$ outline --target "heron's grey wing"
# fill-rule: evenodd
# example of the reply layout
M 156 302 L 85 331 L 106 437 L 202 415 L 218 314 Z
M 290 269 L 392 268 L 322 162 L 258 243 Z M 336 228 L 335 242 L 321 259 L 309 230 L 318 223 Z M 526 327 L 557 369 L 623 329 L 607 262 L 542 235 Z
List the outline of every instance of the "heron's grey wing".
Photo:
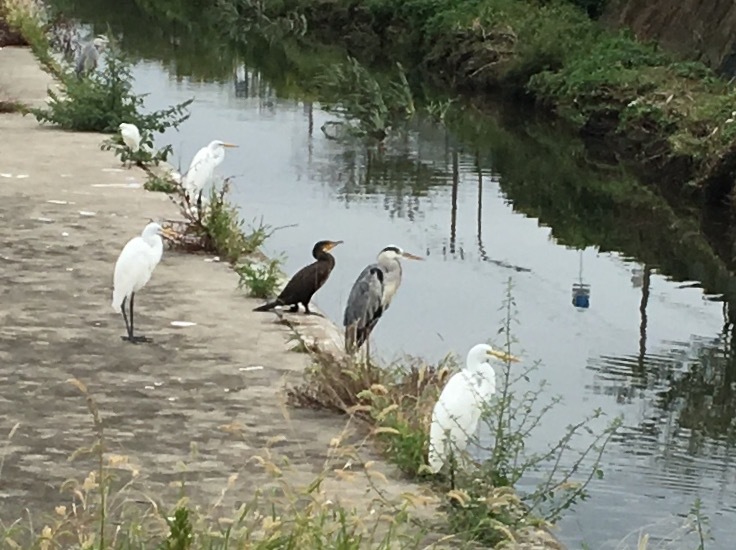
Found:
M 357 325 L 362 328 L 366 327 L 376 316 L 380 316 L 382 310 L 383 274 L 378 264 L 371 264 L 363 270 L 352 287 L 344 314 L 343 326 Z
M 78 77 L 82 72 L 86 72 L 96 67 L 97 59 L 97 52 L 92 43 L 88 43 L 83 49 L 76 63 L 75 70 Z

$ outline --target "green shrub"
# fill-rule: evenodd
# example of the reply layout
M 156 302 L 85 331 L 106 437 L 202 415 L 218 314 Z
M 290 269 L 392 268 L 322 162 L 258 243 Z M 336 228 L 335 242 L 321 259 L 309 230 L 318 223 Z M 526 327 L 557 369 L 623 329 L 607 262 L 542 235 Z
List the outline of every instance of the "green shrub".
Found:
M 247 261 L 236 267 L 235 269 L 239 276 L 238 288 L 247 288 L 250 296 L 257 298 L 267 299 L 275 296 L 281 282 L 282 275 L 281 270 L 282 259 L 271 259 L 263 262 L 253 261 Z
M 187 110 L 194 98 L 166 109 L 146 114 L 142 113 L 145 96 L 134 92 L 130 63 L 121 52 L 112 47 L 108 51 L 103 68 L 79 79 L 75 74 L 68 70 L 61 75 L 61 91 L 48 90 L 49 106 L 31 110 L 39 122 L 52 124 L 68 130 L 110 133 L 117 132 L 119 124 L 125 122 L 137 125 L 140 130 L 163 132 L 169 128 L 176 128 L 189 117 Z

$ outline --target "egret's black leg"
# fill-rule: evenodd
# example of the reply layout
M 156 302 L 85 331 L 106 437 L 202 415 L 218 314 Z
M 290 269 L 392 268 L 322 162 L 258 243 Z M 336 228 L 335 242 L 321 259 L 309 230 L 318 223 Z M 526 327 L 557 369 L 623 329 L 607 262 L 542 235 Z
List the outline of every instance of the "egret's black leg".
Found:
M 202 196 L 203 190 L 201 190 L 198 195 L 197 200 L 197 207 L 199 214 L 200 220 L 201 218 Z
M 132 293 L 130 299 L 130 317 L 129 334 L 128 338 L 123 338 L 132 343 L 138 343 L 151 342 L 151 339 L 141 335 L 137 336 L 134 336 L 134 293 Z
M 455 465 L 456 467 L 454 451 L 453 453 L 452 451 L 450 454 L 450 465 L 449 463 L 450 469 L 450 478 L 451 490 L 455 490 Z
M 123 336 L 121 337 L 123 340 L 130 339 L 132 333 L 130 325 L 127 317 L 126 310 L 126 304 L 127 298 L 124 298 L 121 306 L 121 310 L 124 320 L 126 329 L 127 337 Z

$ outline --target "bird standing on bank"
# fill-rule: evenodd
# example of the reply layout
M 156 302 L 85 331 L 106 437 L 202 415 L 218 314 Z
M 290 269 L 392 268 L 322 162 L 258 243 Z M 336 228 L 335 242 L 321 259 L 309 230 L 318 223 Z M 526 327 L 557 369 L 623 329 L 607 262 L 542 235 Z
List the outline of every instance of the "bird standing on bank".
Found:
M 158 223 L 152 222 L 145 227 L 140 236 L 135 237 L 128 241 L 122 250 L 115 264 L 113 286 L 112 308 L 116 311 L 121 311 L 125 322 L 127 335 L 121 338 L 132 343 L 151 342 L 147 337 L 134 335 L 134 295 L 148 283 L 155 268 L 161 260 L 163 249 L 162 235 L 169 237 L 174 237 L 175 233 L 169 229 L 163 228 Z M 125 305 L 129 301 L 130 320 L 126 314 Z
M 78 78 L 96 69 L 100 55 L 109 44 L 108 38 L 103 35 L 99 35 L 84 46 L 75 64 L 75 73 Z
M 437 473 L 451 455 L 456 456 L 465 450 L 471 437 L 476 433 L 482 411 L 496 391 L 495 371 L 489 360 L 496 359 L 507 362 L 517 362 L 518 358 L 495 349 L 486 344 L 477 344 L 468 351 L 465 367 L 450 378 L 443 389 L 433 410 L 430 434 L 428 461 L 431 471 Z
M 191 162 L 188 170 L 183 178 L 183 184 L 190 201 L 194 201 L 196 198 L 198 204 L 201 204 L 201 194 L 205 187 L 213 180 L 216 167 L 220 165 L 223 161 L 225 156 L 225 148 L 232 148 L 237 147 L 237 145 L 217 140 L 213 140 L 206 146 L 202 148 L 196 153 Z
M 127 123 L 121 123 L 119 126 L 121 137 L 125 145 L 129 148 L 132 153 L 136 153 L 140 149 L 141 141 L 141 135 L 139 129 L 135 124 Z
M 344 241 L 334 241 L 324 240 L 316 243 L 313 248 L 312 255 L 316 261 L 300 269 L 290 280 L 275 300 L 254 309 L 254 311 L 267 311 L 279 306 L 291 305 L 290 312 L 297 312 L 299 302 L 304 306 L 306 314 L 312 314 L 309 308 L 309 304 L 313 295 L 325 284 L 335 265 L 335 257 L 328 252 Z
M 346 351 L 352 353 L 361 347 L 368 339 L 377 322 L 389 307 L 401 283 L 402 277 L 401 257 L 414 260 L 423 260 L 423 258 L 404 251 L 399 246 L 391 245 L 386 247 L 378 254 L 376 263 L 370 264 L 360 273 L 351 290 L 344 314 L 345 339 Z

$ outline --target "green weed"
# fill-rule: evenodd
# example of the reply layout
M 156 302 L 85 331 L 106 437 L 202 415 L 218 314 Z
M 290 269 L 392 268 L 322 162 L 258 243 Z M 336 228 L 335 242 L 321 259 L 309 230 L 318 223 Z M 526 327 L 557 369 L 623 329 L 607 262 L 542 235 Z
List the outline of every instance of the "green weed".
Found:
M 193 98 L 178 105 L 143 115 L 144 96 L 137 94 L 133 91 L 133 81 L 130 62 L 125 58 L 124 54 L 111 45 L 106 55 L 106 61 L 101 69 L 83 78 L 77 78 L 70 69 L 64 71 L 60 76 L 61 89 L 59 93 L 49 88 L 49 107 L 33 109 L 32 112 L 40 122 L 53 124 L 67 130 L 116 133 L 121 122 L 136 124 L 141 131 L 162 132 L 169 128 L 176 128 L 189 117 L 188 108 Z
M 175 247 L 189 251 L 202 251 L 215 254 L 233 266 L 243 258 L 256 252 L 275 230 L 261 221 L 247 230 L 238 210 L 227 199 L 230 186 L 230 179 L 224 179 L 220 186 L 213 185 L 209 191 L 209 199 L 203 197 L 200 206 L 192 202 L 180 183 L 170 182 L 176 185 L 176 192 L 170 196 L 179 208 L 184 220 L 175 224 L 179 239 L 174 243 Z
M 238 288 L 243 289 L 248 289 L 249 295 L 258 298 L 267 299 L 275 296 L 281 282 L 282 276 L 281 270 L 282 260 L 278 258 L 264 261 L 247 261 L 234 268 L 239 276 Z
M 177 192 L 177 184 L 169 178 L 148 173 L 149 175 L 144 185 L 144 189 L 154 192 L 160 192 L 168 194 L 172 194 Z

